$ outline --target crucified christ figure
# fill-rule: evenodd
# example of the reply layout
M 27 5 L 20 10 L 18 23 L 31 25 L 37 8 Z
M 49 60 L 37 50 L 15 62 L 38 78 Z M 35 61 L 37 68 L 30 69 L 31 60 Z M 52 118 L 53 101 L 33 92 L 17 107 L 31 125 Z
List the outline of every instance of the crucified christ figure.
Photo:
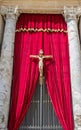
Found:
M 43 77 L 43 59 L 48 58 L 53 58 L 53 56 L 51 55 L 43 55 L 43 50 L 40 50 L 39 53 L 39 55 L 30 55 L 30 58 L 35 58 L 39 59 L 39 68 L 40 76 L 39 74 L 41 81 Z

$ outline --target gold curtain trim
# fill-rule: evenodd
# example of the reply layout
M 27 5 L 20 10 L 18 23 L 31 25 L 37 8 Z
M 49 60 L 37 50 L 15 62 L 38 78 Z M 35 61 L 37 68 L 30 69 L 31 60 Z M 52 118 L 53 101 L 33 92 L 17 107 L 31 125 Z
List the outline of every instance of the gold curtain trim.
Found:
M 41 28 L 39 29 L 35 28 L 37 29 L 31 28 L 27 28 L 29 29 L 24 28 L 20 28 L 15 31 L 17 32 L 62 32 L 67 33 L 67 30 L 61 29 L 51 29 L 49 28 L 45 29 Z

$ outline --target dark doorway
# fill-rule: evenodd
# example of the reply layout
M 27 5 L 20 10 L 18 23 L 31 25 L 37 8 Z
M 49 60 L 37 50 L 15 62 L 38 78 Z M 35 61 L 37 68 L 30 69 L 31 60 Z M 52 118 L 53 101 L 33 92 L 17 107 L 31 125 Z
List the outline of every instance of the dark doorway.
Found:
M 40 86 L 38 81 L 37 86 L 33 97 L 28 111 L 19 129 L 20 130 L 63 130 L 58 120 L 54 111 L 50 100 L 48 94 L 45 82 L 44 80 L 43 89 L 43 95 L 42 110 L 42 114 L 41 112 L 42 116 L 42 126 L 40 129 Z

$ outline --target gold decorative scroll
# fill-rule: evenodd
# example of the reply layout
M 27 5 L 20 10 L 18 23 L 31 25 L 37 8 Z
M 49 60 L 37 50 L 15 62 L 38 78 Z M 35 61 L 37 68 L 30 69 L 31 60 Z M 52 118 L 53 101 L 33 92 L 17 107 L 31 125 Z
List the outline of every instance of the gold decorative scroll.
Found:
M 62 32 L 67 33 L 67 30 L 61 29 L 55 29 L 47 28 L 45 29 L 41 28 L 39 29 L 35 28 L 37 29 L 31 28 L 26 29 L 28 28 L 20 28 L 15 30 L 17 31 L 15 32 Z

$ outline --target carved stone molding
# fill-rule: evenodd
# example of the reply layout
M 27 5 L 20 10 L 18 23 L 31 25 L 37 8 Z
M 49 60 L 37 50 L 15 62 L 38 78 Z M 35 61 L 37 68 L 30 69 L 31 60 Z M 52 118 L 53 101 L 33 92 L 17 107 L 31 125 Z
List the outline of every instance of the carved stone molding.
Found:
M 1 6 L 0 14 L 1 13 L 6 19 L 10 19 L 8 18 L 13 19 L 17 19 L 20 13 L 18 9 L 18 6 L 13 7 L 15 6 Z
M 77 6 L 79 7 L 68 7 L 64 6 L 64 15 L 66 20 L 71 19 L 75 19 L 76 21 L 77 17 L 78 19 L 81 14 L 81 7 Z

